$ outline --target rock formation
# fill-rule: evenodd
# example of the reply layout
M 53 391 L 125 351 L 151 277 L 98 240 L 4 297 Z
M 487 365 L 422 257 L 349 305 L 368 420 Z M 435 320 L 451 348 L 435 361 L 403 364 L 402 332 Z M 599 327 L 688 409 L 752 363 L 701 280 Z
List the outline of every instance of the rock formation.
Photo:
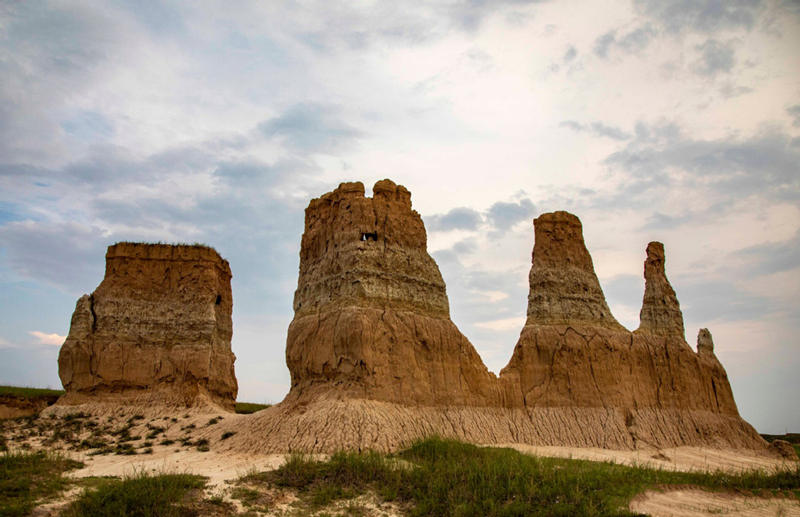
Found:
M 701 331 L 698 354 L 685 342 L 681 310 L 665 274 L 663 245 L 651 242 L 645 264 L 646 287 L 640 329 L 629 333 L 611 314 L 596 276 L 578 218 L 565 212 L 547 213 L 534 220 L 535 236 L 526 322 L 511 359 L 498 378 L 487 370 L 474 348 L 450 320 L 445 286 L 436 264 L 427 252 L 424 225 L 412 207 L 408 190 L 385 179 L 374 186 L 372 199 L 365 197 L 362 183 L 347 183 L 309 204 L 300 255 L 300 272 L 294 305 L 295 316 L 288 330 L 286 356 L 292 379 L 291 390 L 284 401 L 244 422 L 240 433 L 225 442 L 225 446 L 236 450 L 330 452 L 339 448 L 393 450 L 423 436 L 437 434 L 479 443 L 518 443 L 625 449 L 697 445 L 766 450 L 766 444 L 738 414 L 725 373 L 710 345 L 710 334 Z
M 426 249 L 426 234 L 420 215 L 411 209 L 410 192 L 384 179 L 374 185 L 372 198 L 365 197 L 362 183 L 345 183 L 333 192 L 312 201 L 306 211 L 306 221 L 300 255 L 300 273 L 294 302 L 295 316 L 289 328 L 286 355 L 292 378 L 291 400 L 312 400 L 319 396 L 359 398 L 415 405 L 489 405 L 492 400 L 491 375 L 470 343 L 449 319 L 449 305 L 440 271 Z
M 661 336 L 673 337 L 681 340 L 685 340 L 684 324 L 679 302 L 674 291 L 666 277 L 665 270 L 665 256 L 663 243 L 658 242 L 650 242 L 646 250 L 647 257 L 645 263 L 644 275 L 646 283 L 642 308 L 640 312 L 640 326 L 638 330 Z
M 228 264 L 214 249 L 203 246 L 125 243 L 108 246 L 105 277 L 94 292 L 79 299 L 72 317 L 69 334 L 59 353 L 59 375 L 66 392 L 58 404 L 73 404 L 106 400 L 139 404 L 165 403 L 189 406 L 213 404 L 232 409 L 235 402 L 237 386 L 233 365 L 235 358 L 231 351 L 232 321 L 231 271 Z

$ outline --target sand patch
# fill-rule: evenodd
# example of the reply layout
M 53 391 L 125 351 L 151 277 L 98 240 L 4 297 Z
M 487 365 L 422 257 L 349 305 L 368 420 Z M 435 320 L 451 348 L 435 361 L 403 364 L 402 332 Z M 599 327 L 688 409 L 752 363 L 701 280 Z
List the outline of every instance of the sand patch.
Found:
M 85 467 L 68 473 L 68 476 L 76 478 L 113 476 L 120 477 L 140 472 L 155 473 L 188 473 L 209 477 L 208 489 L 218 488 L 250 472 L 273 470 L 283 464 L 286 456 L 277 454 L 260 456 L 230 453 L 202 452 L 194 450 L 177 450 L 164 449 L 155 450 L 153 454 L 128 456 L 110 455 L 84 456 L 79 459 L 85 463 Z
M 800 501 L 782 498 L 770 498 L 750 497 L 727 493 L 719 493 L 709 492 L 697 489 L 663 491 L 648 491 L 636 497 L 630 506 L 631 511 L 646 514 L 655 517 L 691 517 L 711 515 L 742 516 L 752 517 L 795 516 L 800 516 Z
M 756 470 L 773 471 L 793 468 L 797 467 L 797 462 L 780 459 L 766 455 L 760 451 L 715 449 L 699 447 L 683 447 L 658 449 L 617 450 L 594 448 L 582 448 L 547 446 L 534 446 L 523 444 L 501 444 L 500 447 L 509 447 L 523 453 L 540 456 L 597 461 L 607 461 L 630 466 L 641 466 L 680 471 L 722 471 L 733 473 Z

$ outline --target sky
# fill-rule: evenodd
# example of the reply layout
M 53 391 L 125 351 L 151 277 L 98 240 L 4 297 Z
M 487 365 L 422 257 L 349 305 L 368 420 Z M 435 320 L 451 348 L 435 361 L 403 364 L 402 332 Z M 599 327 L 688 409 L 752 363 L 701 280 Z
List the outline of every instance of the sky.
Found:
M 748 0 L 527 1 L 523 0 L 412 2 L 375 1 L 261 2 L 20 1 L 0 0 L 0 384 L 59 387 L 56 358 L 78 296 L 93 291 L 103 277 L 105 247 L 120 240 L 204 243 L 216 248 L 233 270 L 233 340 L 240 401 L 279 402 L 290 386 L 284 351 L 297 277 L 305 205 L 344 181 L 363 181 L 367 189 L 384 177 L 406 186 L 428 229 L 428 246 L 447 284 L 452 319 L 475 346 L 489 369 L 497 373 L 508 361 L 525 319 L 534 216 L 557 209 L 579 215 L 595 268 L 614 315 L 627 329 L 636 329 L 644 289 L 642 271 L 648 241 L 665 243 L 667 273 L 681 303 L 691 346 L 700 327 L 709 327 L 743 417 L 763 433 L 800 432 L 800 125 L 800 2 Z

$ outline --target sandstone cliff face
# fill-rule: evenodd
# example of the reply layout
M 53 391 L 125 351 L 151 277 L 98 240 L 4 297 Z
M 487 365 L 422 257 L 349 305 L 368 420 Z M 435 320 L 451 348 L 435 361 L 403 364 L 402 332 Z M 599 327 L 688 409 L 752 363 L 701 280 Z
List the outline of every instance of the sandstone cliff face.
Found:
M 300 256 L 300 273 L 294 302 L 295 316 L 289 328 L 286 355 L 293 386 L 288 400 L 344 396 L 418 405 L 487 404 L 492 400 L 492 378 L 473 347 L 450 320 L 448 301 L 440 271 L 426 249 L 426 233 L 419 214 L 412 210 L 409 191 L 387 180 L 375 184 L 372 198 L 365 197 L 362 183 L 345 183 L 332 192 L 312 201 L 306 211 L 306 221 Z
M 617 330 L 624 330 L 613 316 L 607 304 L 593 267 L 593 263 L 582 237 L 582 225 L 577 217 L 564 211 L 560 211 L 542 215 L 534 221 L 535 241 L 529 278 L 530 289 L 528 299 L 527 324 L 567 324 L 590 325 Z
M 105 277 L 94 292 L 79 299 L 73 314 L 69 334 L 59 353 L 59 375 L 67 393 L 60 403 L 75 403 L 105 400 L 129 400 L 138 403 L 162 403 L 192 405 L 210 402 L 231 409 L 235 401 L 237 386 L 233 366 L 235 358 L 230 347 L 232 332 L 232 301 L 229 264 L 212 249 L 200 246 L 120 243 L 107 248 Z
M 660 336 L 673 337 L 680 340 L 685 340 L 685 334 L 683 318 L 675 292 L 666 278 L 665 267 L 665 255 L 663 243 L 658 242 L 650 242 L 646 250 L 647 257 L 645 263 L 644 275 L 646 283 L 642 307 L 640 314 L 640 326 L 638 331 Z
M 392 450 L 434 433 L 480 443 L 518 443 L 616 448 L 661 447 L 692 445 L 764 449 L 767 445 L 738 414 L 724 369 L 715 357 L 708 332 L 700 332 L 697 354 L 684 340 L 682 316 L 675 294 L 665 275 L 663 245 L 650 243 L 645 264 L 646 285 L 640 329 L 631 333 L 617 322 L 607 305 L 583 239 L 580 220 L 567 212 L 547 213 L 534 220 L 535 236 L 526 322 L 511 359 L 498 378 L 488 371 L 473 347 L 451 322 L 444 283 L 436 264 L 427 253 L 425 228 L 418 214 L 412 210 L 409 192 L 386 179 L 375 185 L 373 198 L 365 197 L 362 183 L 347 183 L 309 204 L 300 255 L 300 274 L 287 341 L 287 361 L 292 377 L 291 391 L 282 403 L 256 414 L 226 446 L 237 450 L 329 452 L 340 448 Z

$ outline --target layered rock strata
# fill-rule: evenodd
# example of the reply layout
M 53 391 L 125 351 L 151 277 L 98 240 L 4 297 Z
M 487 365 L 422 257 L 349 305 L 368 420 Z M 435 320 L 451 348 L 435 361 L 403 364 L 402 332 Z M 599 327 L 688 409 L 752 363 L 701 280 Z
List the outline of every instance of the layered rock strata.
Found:
M 59 353 L 59 375 L 66 392 L 58 404 L 72 404 L 105 401 L 116 403 L 198 405 L 211 404 L 233 409 L 238 386 L 234 372 L 234 356 L 231 350 L 232 320 L 231 270 L 228 263 L 214 249 L 203 246 L 123 243 L 108 246 L 105 277 L 93 293 L 80 298 L 73 313 L 69 333 Z
M 288 330 L 286 357 L 292 379 L 289 401 L 300 401 L 332 396 L 375 400 L 420 406 L 449 405 L 491 405 L 496 398 L 493 378 L 472 346 L 451 321 L 444 281 L 436 264 L 427 252 L 427 237 L 420 215 L 411 209 L 410 192 L 384 179 L 374 185 L 372 198 L 367 198 L 362 183 L 345 183 L 333 192 L 312 201 L 306 211 L 306 223 L 301 246 L 299 279 L 294 301 L 295 316 Z
M 427 252 L 424 226 L 405 188 L 383 179 L 374 186 L 372 198 L 365 197 L 362 183 L 347 183 L 309 204 L 300 255 L 300 272 L 294 305 L 295 315 L 288 332 L 286 357 L 292 378 L 291 391 L 281 404 L 256 414 L 226 446 L 238 450 L 330 452 L 339 448 L 393 450 L 421 437 L 436 434 L 481 443 L 518 443 L 623 449 L 696 445 L 765 450 L 765 442 L 739 417 L 725 372 L 710 347 L 710 334 L 701 332 L 698 354 L 684 340 L 681 310 L 665 274 L 663 245 L 650 243 L 645 268 L 646 284 L 641 328 L 629 333 L 611 314 L 594 270 L 578 218 L 566 212 L 545 213 L 534 221 L 535 236 L 526 322 L 511 359 L 498 378 L 487 370 L 474 348 L 450 320 L 445 286 L 436 264 Z

